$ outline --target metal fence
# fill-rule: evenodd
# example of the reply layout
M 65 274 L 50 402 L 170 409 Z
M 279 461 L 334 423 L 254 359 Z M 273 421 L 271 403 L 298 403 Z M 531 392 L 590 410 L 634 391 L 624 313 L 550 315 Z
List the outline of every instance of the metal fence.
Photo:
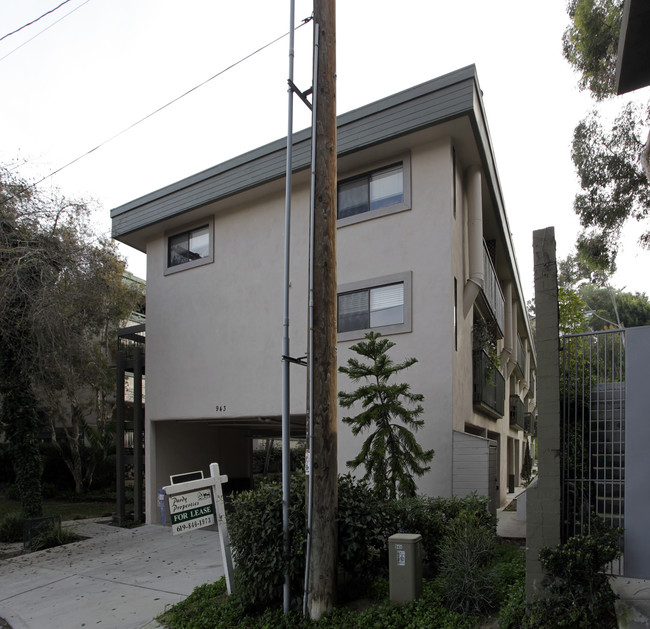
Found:
M 614 527 L 624 527 L 625 433 L 625 330 L 613 330 L 561 337 L 561 377 L 560 381 L 561 419 L 562 541 L 576 535 L 590 533 L 594 513 Z M 612 568 L 612 574 L 622 574 L 622 564 L 620 559 Z

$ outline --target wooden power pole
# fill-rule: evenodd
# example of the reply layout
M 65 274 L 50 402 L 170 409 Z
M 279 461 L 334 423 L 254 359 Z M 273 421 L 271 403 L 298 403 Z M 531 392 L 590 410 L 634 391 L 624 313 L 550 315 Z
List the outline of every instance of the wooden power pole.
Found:
M 316 113 L 316 152 L 314 206 L 313 331 L 313 448 L 310 472 L 313 476 L 313 510 L 311 535 L 312 543 L 307 606 L 309 617 L 315 620 L 333 609 L 336 594 L 337 540 L 336 512 L 337 508 L 337 323 L 336 229 L 337 163 L 335 79 L 336 69 L 335 0 L 314 0 L 314 21 L 319 30 L 318 65 L 315 97 Z

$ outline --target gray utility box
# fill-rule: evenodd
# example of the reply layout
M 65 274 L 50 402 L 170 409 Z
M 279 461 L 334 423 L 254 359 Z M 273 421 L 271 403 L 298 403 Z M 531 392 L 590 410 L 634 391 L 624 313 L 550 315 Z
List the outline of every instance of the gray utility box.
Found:
M 400 603 L 415 600 L 422 594 L 422 536 L 418 534 L 394 534 L 388 538 L 390 600 L 394 603 Z

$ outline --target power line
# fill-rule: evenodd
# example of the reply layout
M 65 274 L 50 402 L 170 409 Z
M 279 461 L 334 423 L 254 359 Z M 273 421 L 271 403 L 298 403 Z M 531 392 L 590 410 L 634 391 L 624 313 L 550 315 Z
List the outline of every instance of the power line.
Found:
M 17 33 L 22 30 L 35 23 L 44 17 L 54 12 L 71 0 L 65 0 L 54 8 L 48 11 L 39 17 L 27 23 L 15 30 L 0 37 L 0 41 L 1 41 L 12 35 Z
M 85 0 L 85 1 L 39 32 L 0 58 L 0 62 L 42 34 L 67 17 L 89 2 L 91 0 Z M 66 0 L 60 4 L 60 5 L 44 14 L 38 18 L 14 31 L 3 36 L 0 41 L 16 33 L 39 20 L 49 14 L 55 11 L 71 0 Z
M 89 150 L 62 166 L 58 168 L 34 183 L 28 186 L 20 193 L 6 199 L 4 203 L 34 188 L 53 176 L 86 157 L 110 142 L 137 126 L 198 89 L 218 77 L 288 36 L 290 32 L 287 32 L 245 56 L 172 100 L 108 138 Z M 303 20 L 296 30 L 307 24 L 312 18 L 310 17 Z

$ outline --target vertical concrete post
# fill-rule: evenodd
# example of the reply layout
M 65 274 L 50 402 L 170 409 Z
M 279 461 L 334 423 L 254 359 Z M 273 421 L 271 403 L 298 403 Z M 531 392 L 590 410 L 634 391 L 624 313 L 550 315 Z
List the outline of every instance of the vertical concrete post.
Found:
M 561 540 L 560 433 L 559 366 L 559 315 L 557 281 L 556 246 L 553 226 L 533 232 L 536 317 L 535 332 L 537 352 L 538 375 L 537 399 L 539 416 L 538 431 L 538 458 L 539 474 L 537 483 L 528 489 L 527 496 L 526 594 L 529 601 L 534 594 L 543 594 L 542 581 L 544 574 L 538 559 L 540 548 L 556 546 Z

